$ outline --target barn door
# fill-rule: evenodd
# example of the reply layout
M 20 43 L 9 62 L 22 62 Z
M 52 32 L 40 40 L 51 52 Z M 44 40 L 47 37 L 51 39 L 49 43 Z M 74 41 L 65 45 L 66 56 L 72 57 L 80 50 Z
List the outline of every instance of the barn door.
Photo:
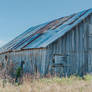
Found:
M 92 24 L 89 24 L 89 28 L 88 37 L 88 72 L 92 72 Z
M 61 54 L 58 54 L 54 55 L 52 63 L 52 69 L 55 75 L 56 74 L 58 76 L 63 76 L 64 71 L 63 73 L 64 69 L 64 68 L 66 61 L 66 60 L 65 56 L 59 55 Z

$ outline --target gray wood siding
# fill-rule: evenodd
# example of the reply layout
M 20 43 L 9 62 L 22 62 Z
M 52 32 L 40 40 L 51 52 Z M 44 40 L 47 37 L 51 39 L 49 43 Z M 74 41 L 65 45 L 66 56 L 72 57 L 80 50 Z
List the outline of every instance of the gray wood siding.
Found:
M 90 60 L 88 60 L 88 56 L 90 53 L 90 59 L 91 59 L 92 55 L 91 51 L 89 51 L 89 44 L 92 44 L 92 38 L 89 38 L 89 24 L 92 25 L 92 17 L 91 15 L 89 16 L 75 27 L 67 33 L 62 37 L 57 40 L 48 46 L 47 49 L 48 49 L 47 54 L 49 54 L 50 58 L 49 56 L 49 61 L 47 62 L 52 62 L 52 58 L 54 54 L 61 54 L 62 56 L 66 56 L 67 61 L 66 62 L 66 67 L 65 65 L 63 73 L 69 75 L 73 74 L 77 74 L 81 75 L 85 74 L 89 71 L 89 67 L 88 63 L 91 62 L 92 62 L 92 60 Z M 92 65 L 91 64 L 91 69 L 92 69 Z M 89 43 L 89 39 L 91 40 Z M 92 72 L 92 70 L 91 71 L 89 72 Z M 92 49 L 92 46 L 91 47 Z
M 35 74 L 36 73 L 40 73 L 41 75 L 45 74 L 45 65 L 46 61 L 45 63 L 46 57 L 45 59 L 46 54 L 45 56 L 46 50 L 44 49 L 36 49 L 38 50 L 34 49 L 36 50 L 29 50 L 25 51 L 27 50 L 18 52 L 13 52 L 5 54 L 0 55 L 0 62 L 4 62 L 5 56 L 6 54 L 8 56 L 8 60 L 9 62 L 12 61 L 16 67 L 15 68 L 19 67 L 21 63 L 21 61 L 25 61 L 24 68 L 24 72 L 27 73 Z

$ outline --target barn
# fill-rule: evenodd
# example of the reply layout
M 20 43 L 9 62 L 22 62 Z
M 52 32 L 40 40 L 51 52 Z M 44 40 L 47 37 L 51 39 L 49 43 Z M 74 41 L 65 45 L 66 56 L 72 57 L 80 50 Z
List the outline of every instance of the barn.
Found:
M 44 23 L 30 28 L 2 47 L 0 49 L 0 62 L 1 68 L 0 72 L 5 66 L 6 62 L 8 62 L 8 66 L 11 61 L 16 67 L 20 66 L 23 61 L 25 62 L 23 66 L 23 70 L 25 74 L 26 73 L 34 74 L 38 73 L 43 76 L 49 73 L 52 75 L 55 74 L 60 76 L 64 76 L 66 75 L 68 76 L 74 74 L 79 75 L 81 76 L 92 72 L 92 9 L 88 9 L 77 13 L 72 14 L 68 16 L 62 17 L 49 22 Z

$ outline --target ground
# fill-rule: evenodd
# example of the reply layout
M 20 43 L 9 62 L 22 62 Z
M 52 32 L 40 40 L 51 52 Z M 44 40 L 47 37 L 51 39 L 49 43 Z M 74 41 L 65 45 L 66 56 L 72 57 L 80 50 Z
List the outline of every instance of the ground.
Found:
M 0 83 L 0 92 L 92 92 L 92 75 L 86 75 L 83 79 L 79 77 L 72 76 L 69 78 L 61 78 L 63 79 L 56 77 L 50 78 L 34 79 L 25 79 L 24 77 L 24 81 L 23 84 L 20 85 L 16 84 L 12 84 L 7 81 L 6 82 L 4 86 L 3 85 L 3 81 L 1 78 Z

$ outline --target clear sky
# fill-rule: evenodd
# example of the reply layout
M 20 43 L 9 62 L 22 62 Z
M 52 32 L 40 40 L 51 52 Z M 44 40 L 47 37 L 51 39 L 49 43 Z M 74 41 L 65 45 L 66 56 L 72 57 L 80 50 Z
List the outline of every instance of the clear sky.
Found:
M 73 13 L 78 12 L 85 9 L 92 8 L 92 0 L 0 0 L 0 46 L 1 46 L 6 43 L 8 42 L 18 35 L 23 32 L 27 29 L 32 26 L 46 22 L 63 16 L 69 15 Z

